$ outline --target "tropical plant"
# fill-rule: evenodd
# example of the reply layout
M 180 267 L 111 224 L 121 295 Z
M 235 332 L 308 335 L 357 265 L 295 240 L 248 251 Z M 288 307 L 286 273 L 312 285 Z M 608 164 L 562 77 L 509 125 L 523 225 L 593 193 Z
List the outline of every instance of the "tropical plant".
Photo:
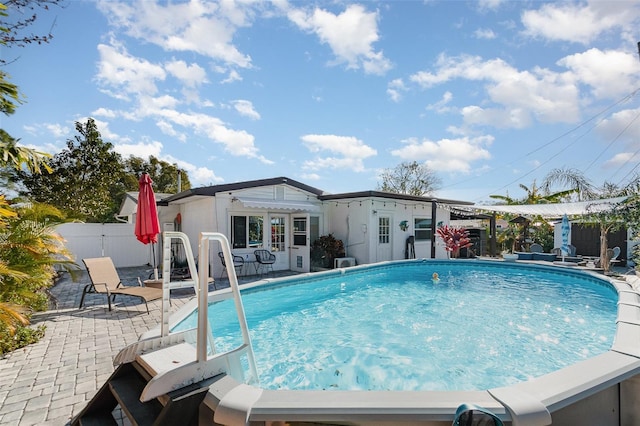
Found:
M 463 248 L 467 248 L 473 245 L 469 237 L 469 231 L 460 227 L 456 227 L 447 225 L 443 225 L 436 230 L 437 235 L 442 239 L 445 244 L 445 248 L 447 252 L 451 253 L 451 257 L 455 258 L 459 257 L 460 251 Z
M 14 338 L 17 332 L 26 339 L 26 343 L 30 343 L 32 338 L 37 337 L 38 333 L 21 331 L 23 327 L 29 324 L 30 312 L 45 310 L 48 306 L 48 297 L 46 291 L 53 283 L 56 272 L 53 265 L 64 265 L 68 267 L 74 265 L 71 255 L 66 248 L 62 239 L 55 231 L 55 226 L 63 220 L 63 214 L 49 205 L 33 204 L 14 209 L 15 215 L 5 218 L 6 226 L 0 230 L 0 347 L 12 347 L 6 343 Z
M 334 263 L 334 259 L 344 257 L 345 253 L 344 245 L 342 241 L 335 238 L 332 234 L 327 234 L 329 235 L 321 236 L 312 243 L 310 255 L 311 261 L 313 266 L 323 268 L 333 268 Z

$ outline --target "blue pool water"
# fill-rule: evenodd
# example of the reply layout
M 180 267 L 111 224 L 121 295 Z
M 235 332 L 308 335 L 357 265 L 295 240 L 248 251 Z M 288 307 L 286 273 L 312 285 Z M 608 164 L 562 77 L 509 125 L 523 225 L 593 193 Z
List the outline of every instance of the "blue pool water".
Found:
M 241 291 L 262 388 L 272 389 L 409 390 L 477 390 L 509 385 L 548 373 L 608 350 L 612 344 L 615 328 L 617 293 L 608 283 L 586 275 L 552 270 L 559 269 L 488 262 L 417 261 L 376 267 L 321 279 L 298 280 L 296 285 L 281 285 Z M 210 305 L 209 317 L 218 351 L 233 348 L 242 343 L 232 299 Z M 178 330 L 196 327 L 196 312 L 173 329 Z M 440 281 L 432 282 L 433 271 L 439 273 Z

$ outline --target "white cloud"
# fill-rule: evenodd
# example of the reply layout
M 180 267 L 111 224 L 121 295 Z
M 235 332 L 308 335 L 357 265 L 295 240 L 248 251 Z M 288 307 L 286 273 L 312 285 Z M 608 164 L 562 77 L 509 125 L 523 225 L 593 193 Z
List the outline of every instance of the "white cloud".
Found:
M 205 70 L 197 64 L 186 65 L 186 62 L 179 60 L 175 60 L 164 64 L 167 71 L 182 82 L 186 87 L 193 88 L 207 82 Z
M 181 160 L 169 155 L 162 158 L 162 160 L 172 164 L 176 164 L 178 168 L 187 172 L 191 183 L 193 187 L 211 185 L 224 182 L 224 180 L 216 175 L 213 170 L 203 167 L 198 167 L 188 162 Z
M 489 9 L 493 10 L 498 9 L 500 5 L 506 1 L 507 0 L 479 0 L 478 3 L 480 8 L 483 9 Z
M 452 108 L 447 105 L 453 100 L 453 95 L 450 91 L 446 91 L 438 102 L 427 106 L 427 110 L 434 110 L 440 113 L 445 113 L 451 111 Z
M 640 108 L 626 109 L 617 112 L 608 117 L 600 123 L 596 129 L 601 138 L 608 142 L 618 142 L 624 144 L 627 149 L 636 150 L 640 150 Z
M 114 150 L 124 157 L 134 156 L 146 159 L 150 156 L 160 158 L 163 146 L 161 142 L 155 141 L 150 142 L 126 143 L 114 144 Z
M 259 120 L 261 117 L 259 113 L 255 110 L 253 105 L 251 101 L 245 100 L 235 100 L 231 102 L 237 112 L 244 116 L 248 117 L 254 120 Z
M 221 81 L 221 84 L 228 84 L 237 81 L 241 81 L 243 80 L 240 74 L 235 70 L 230 70 L 228 75 L 225 79 Z
M 176 131 L 174 127 L 170 123 L 165 120 L 158 120 L 156 123 L 157 127 L 165 134 L 169 136 L 182 142 L 187 142 L 187 135 L 184 133 Z
M 157 94 L 158 89 L 155 82 L 166 79 L 166 74 L 163 68 L 144 59 L 133 57 L 122 46 L 118 46 L 99 44 L 98 49 L 100 57 L 96 78 L 99 84 L 108 87 L 113 93 L 121 91 L 130 94 L 138 94 L 143 93 L 149 95 Z
M 640 15 L 638 2 L 591 1 L 587 3 L 544 3 L 539 9 L 525 11 L 520 18 L 525 28 L 524 34 L 531 37 L 538 37 L 558 41 L 567 41 L 587 45 L 593 42 L 604 33 L 617 28 L 624 29 L 633 25 L 633 21 Z
M 337 15 L 325 10 L 317 8 L 308 13 L 302 9 L 293 9 L 288 12 L 288 18 L 301 29 L 316 34 L 322 43 L 329 45 L 336 58 L 335 63 L 346 63 L 348 69 L 362 69 L 368 74 L 383 74 L 393 67 L 381 51 L 374 51 L 373 44 L 379 40 L 378 29 L 378 12 L 367 12 L 363 5 L 350 5 L 341 13 Z
M 503 127 L 513 127 L 520 128 L 531 123 L 534 117 L 539 121 L 548 123 L 559 122 L 575 122 L 579 117 L 579 93 L 576 83 L 576 77 L 571 73 L 558 73 L 537 67 L 530 71 L 519 71 L 501 59 L 483 60 L 479 57 L 466 55 L 451 57 L 441 55 L 437 60 L 435 72 L 421 71 L 410 76 L 410 80 L 426 89 L 456 79 L 487 82 L 486 87 L 488 98 L 494 105 L 490 107 L 473 105 L 462 108 L 463 116 L 471 124 L 487 124 Z
M 613 50 L 603 51 L 593 48 L 584 52 L 565 57 L 558 61 L 558 65 L 564 66 L 573 73 L 578 81 L 591 86 L 593 94 L 596 98 L 616 99 L 629 93 L 631 89 L 636 87 L 640 81 L 640 65 L 636 51 L 632 54 Z
M 492 136 L 487 135 L 473 138 L 467 137 L 463 137 L 455 139 L 442 139 L 437 141 L 433 141 L 428 139 L 419 140 L 416 138 L 411 138 L 403 141 L 404 146 L 391 152 L 391 154 L 400 158 L 406 161 L 423 161 L 431 169 L 435 171 L 458 173 L 469 173 L 472 168 L 472 163 L 481 160 L 487 160 L 491 157 L 487 148 L 492 144 L 494 139 Z
M 120 28 L 130 36 L 157 45 L 167 51 L 180 51 L 197 53 L 222 62 L 226 65 L 247 68 L 251 66 L 251 57 L 240 52 L 233 43 L 233 38 L 238 28 L 248 26 L 253 18 L 253 13 L 250 3 L 240 2 L 205 2 L 194 0 L 186 2 L 162 4 L 150 1 L 139 0 L 132 3 L 125 1 L 102 1 L 98 3 L 100 9 L 113 27 Z
M 318 157 L 313 160 L 305 162 L 304 169 L 317 170 L 327 168 L 335 169 L 344 168 L 359 172 L 364 170 L 363 160 L 377 154 L 376 150 L 366 145 L 360 140 L 354 137 L 331 135 L 323 135 L 311 134 L 300 137 L 304 144 L 312 153 L 329 152 L 333 154 L 337 154 L 340 156 L 330 156 L 322 158 Z
M 98 117 L 110 118 L 114 118 L 118 115 L 117 111 L 110 109 L 102 107 L 100 107 L 92 112 L 91 114 L 93 117 L 100 116 Z
M 111 46 L 101 44 L 98 48 L 100 53 L 99 71 L 96 79 L 110 94 L 127 93 L 128 97 L 120 99 L 131 103 L 131 109 L 118 111 L 117 115 L 127 120 L 140 121 L 146 118 L 154 119 L 161 131 L 182 141 L 186 140 L 185 130 L 193 131 L 206 137 L 215 143 L 224 145 L 224 150 L 234 156 L 242 156 L 256 159 L 265 164 L 272 164 L 272 161 L 261 155 L 254 143 L 254 136 L 243 130 L 230 129 L 221 119 L 205 114 L 191 111 L 183 112 L 178 109 L 182 104 L 189 102 L 199 103 L 198 95 L 191 90 L 206 81 L 206 74 L 198 64 L 187 65 L 184 61 L 172 61 L 165 63 L 166 69 L 149 61 L 132 56 L 121 45 Z M 168 94 L 160 92 L 169 89 L 156 84 L 166 79 L 167 72 L 180 80 L 186 87 L 183 99 L 176 98 L 173 91 Z M 256 119 L 260 117 L 249 101 L 237 101 L 234 106 L 240 113 Z M 207 101 L 204 105 L 211 103 Z
M 402 98 L 402 93 L 406 92 L 409 89 L 405 85 L 402 79 L 395 79 L 388 83 L 387 88 L 387 93 L 391 99 L 391 100 L 395 102 L 399 102 Z
M 478 28 L 474 33 L 474 36 L 479 39 L 484 39 L 489 40 L 494 39 L 496 38 L 496 34 L 490 29 L 482 29 Z
M 46 123 L 48 124 L 44 124 L 44 126 L 50 134 L 54 136 L 56 138 L 62 138 L 66 137 L 71 134 L 70 133 L 71 129 L 69 127 L 58 124 L 50 123 Z

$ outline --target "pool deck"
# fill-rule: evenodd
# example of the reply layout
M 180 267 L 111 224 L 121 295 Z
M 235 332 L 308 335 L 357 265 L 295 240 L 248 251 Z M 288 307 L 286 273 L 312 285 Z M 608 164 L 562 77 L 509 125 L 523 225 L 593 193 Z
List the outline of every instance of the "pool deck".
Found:
M 0 358 L 0 425 L 65 425 L 80 412 L 113 372 L 114 368 L 112 362 L 117 353 L 127 345 L 137 341 L 140 335 L 161 323 L 161 301 L 150 302 L 148 315 L 143 303 L 137 298 L 123 296 L 116 299 L 113 311 L 108 312 L 105 295 L 90 294 L 86 297 L 84 309 L 77 309 L 84 285 L 90 281 L 84 271 L 75 282 L 65 273 L 49 291 L 58 303 L 48 311 L 32 315 L 32 324 L 46 326 L 45 337 L 38 342 Z M 171 292 L 171 312 L 175 311 L 195 296 L 192 289 L 178 289 Z M 121 268 L 117 271 L 126 284 L 138 277 L 147 277 L 149 272 L 148 266 L 137 268 Z M 637 285 L 640 281 L 635 275 L 623 275 L 629 270 L 625 268 L 613 268 L 620 275 Z M 216 281 L 216 288 L 229 287 L 227 278 Z M 257 277 L 239 277 L 240 284 L 254 281 Z M 129 424 L 126 419 L 119 419 L 119 423 L 125 425 Z M 274 274 L 291 275 L 290 271 Z M 211 283 L 210 290 L 215 289 Z

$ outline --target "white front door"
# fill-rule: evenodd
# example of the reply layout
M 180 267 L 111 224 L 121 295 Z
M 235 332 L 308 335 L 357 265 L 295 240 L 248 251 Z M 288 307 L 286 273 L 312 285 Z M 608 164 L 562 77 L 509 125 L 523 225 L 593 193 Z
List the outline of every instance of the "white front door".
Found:
M 387 261 L 392 260 L 392 216 L 382 213 L 378 216 L 377 229 L 377 241 L 376 250 L 377 262 Z
M 308 215 L 292 215 L 291 220 L 292 225 L 291 227 L 290 264 L 290 270 L 297 272 L 310 272 L 310 249 L 309 226 L 309 219 Z

